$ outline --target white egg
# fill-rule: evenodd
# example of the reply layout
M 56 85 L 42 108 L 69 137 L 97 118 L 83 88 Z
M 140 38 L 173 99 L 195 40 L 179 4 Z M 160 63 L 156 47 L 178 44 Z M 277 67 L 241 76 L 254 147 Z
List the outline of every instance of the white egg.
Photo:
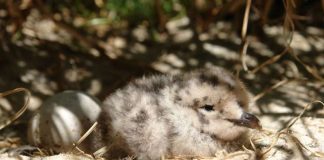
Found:
M 66 151 L 72 148 L 74 143 L 76 143 L 80 138 L 91 126 L 97 119 L 101 111 L 101 104 L 97 99 L 79 91 L 66 91 L 61 93 L 54 95 L 44 102 L 36 113 L 31 119 L 29 123 L 28 134 L 28 140 L 30 144 L 44 148 L 52 149 L 58 152 Z

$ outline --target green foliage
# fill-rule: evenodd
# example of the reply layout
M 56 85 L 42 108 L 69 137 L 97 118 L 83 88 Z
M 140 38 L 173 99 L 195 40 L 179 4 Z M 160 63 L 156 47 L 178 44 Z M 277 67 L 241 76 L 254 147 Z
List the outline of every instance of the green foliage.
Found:
M 151 24 L 158 24 L 159 19 L 161 15 L 168 19 L 175 17 L 182 16 L 185 14 L 185 10 L 175 10 L 175 5 L 182 6 L 183 1 L 186 3 L 190 3 L 190 1 L 181 0 L 106 0 L 101 6 L 97 6 L 94 1 L 72 0 L 58 1 L 49 0 L 45 2 L 47 6 L 53 13 L 62 13 L 68 11 L 71 18 L 78 16 L 82 17 L 86 20 L 88 25 L 112 24 L 121 22 L 122 21 L 126 21 L 130 24 L 137 24 L 143 21 L 149 22 Z
M 152 0 L 110 0 L 106 2 L 105 6 L 108 12 L 113 12 L 114 14 L 113 21 L 126 20 L 132 23 L 132 22 L 137 23 L 144 20 L 152 23 L 156 22 L 157 18 L 157 7 L 155 3 L 158 1 Z M 160 6 L 162 11 L 165 16 L 171 17 L 175 16 L 178 14 L 174 9 L 174 4 L 179 3 L 178 0 L 160 0 Z
M 114 20 L 128 19 L 133 21 L 135 22 L 141 20 L 149 20 L 153 18 L 155 13 L 154 12 L 154 1 L 150 0 L 108 0 L 106 4 L 106 9 L 110 12 L 115 12 Z

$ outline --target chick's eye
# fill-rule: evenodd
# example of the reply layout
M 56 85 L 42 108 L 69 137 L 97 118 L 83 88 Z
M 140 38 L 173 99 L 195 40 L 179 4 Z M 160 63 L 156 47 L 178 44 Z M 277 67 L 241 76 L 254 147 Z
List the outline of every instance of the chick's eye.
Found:
M 214 106 L 212 105 L 205 105 L 201 107 L 207 111 L 213 111 L 214 110 Z

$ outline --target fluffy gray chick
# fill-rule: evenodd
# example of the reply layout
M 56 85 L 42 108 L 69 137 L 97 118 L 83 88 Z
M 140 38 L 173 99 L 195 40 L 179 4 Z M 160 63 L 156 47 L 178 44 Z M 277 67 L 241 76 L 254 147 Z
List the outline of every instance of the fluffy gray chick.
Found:
M 108 97 L 104 102 L 104 115 L 109 116 L 113 132 L 109 129 L 108 133 L 120 136 L 125 142 L 122 147 L 129 147 L 130 154 L 134 154 L 138 159 L 159 159 L 164 155 L 189 155 L 212 156 L 218 151 L 224 149 L 229 151 L 238 150 L 242 144 L 238 144 L 238 139 L 251 128 L 260 128 L 259 121 L 254 115 L 247 113 L 249 101 L 249 97 L 245 88 L 241 82 L 231 74 L 222 68 L 214 67 L 198 70 L 189 73 L 176 75 L 164 75 L 145 77 L 136 80 Z

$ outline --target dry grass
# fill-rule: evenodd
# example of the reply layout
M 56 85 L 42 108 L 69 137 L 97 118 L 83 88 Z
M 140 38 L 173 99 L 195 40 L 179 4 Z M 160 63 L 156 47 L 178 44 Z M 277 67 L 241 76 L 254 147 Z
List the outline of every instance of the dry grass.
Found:
M 6 96 L 20 92 L 25 92 L 27 96 L 26 100 L 24 104 L 18 112 L 11 117 L 6 120 L 7 121 L 1 122 L 0 123 L 0 130 L 1 130 L 9 125 L 14 121 L 20 117 L 26 110 L 28 107 L 29 102 L 31 94 L 29 90 L 25 88 L 17 88 L 12 90 L 11 90 L 1 93 L 0 94 L 0 98 L 6 97 Z
M 310 103 L 305 106 L 303 111 L 296 117 L 291 120 L 285 128 L 278 131 L 272 131 L 264 129 L 261 131 L 263 132 L 265 136 L 259 137 L 258 140 L 260 140 L 271 137 L 272 139 L 272 141 L 269 147 L 260 153 L 256 153 L 259 154 L 260 158 L 265 157 L 267 153 L 268 153 L 272 150 L 275 149 L 275 146 L 280 138 L 289 138 L 293 140 L 292 142 L 299 146 L 300 147 L 311 153 L 311 156 L 314 156 L 324 158 L 324 152 L 319 152 L 313 151 L 308 147 L 301 143 L 301 142 L 293 133 L 290 129 L 297 121 L 301 119 L 301 118 L 304 114 L 314 103 L 318 103 L 322 105 L 324 108 L 324 103 L 320 101 L 317 100 Z M 255 146 L 254 143 L 255 141 L 253 136 L 251 136 L 250 141 L 252 146 L 254 146 Z M 256 148 L 254 147 L 254 148 L 256 152 Z

